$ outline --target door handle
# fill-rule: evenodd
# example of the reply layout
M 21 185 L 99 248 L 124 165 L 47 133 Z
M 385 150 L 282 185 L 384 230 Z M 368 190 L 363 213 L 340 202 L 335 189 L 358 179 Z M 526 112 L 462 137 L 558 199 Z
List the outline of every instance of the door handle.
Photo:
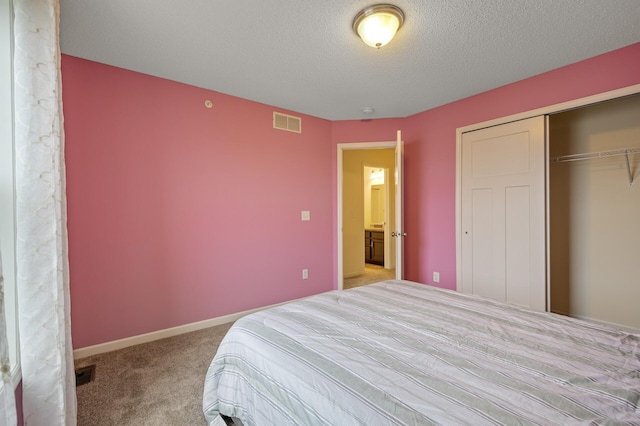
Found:
M 407 234 L 406 233 L 402 233 L 398 232 L 396 234 L 395 230 L 394 232 L 392 232 L 391 236 L 394 237 L 406 237 Z

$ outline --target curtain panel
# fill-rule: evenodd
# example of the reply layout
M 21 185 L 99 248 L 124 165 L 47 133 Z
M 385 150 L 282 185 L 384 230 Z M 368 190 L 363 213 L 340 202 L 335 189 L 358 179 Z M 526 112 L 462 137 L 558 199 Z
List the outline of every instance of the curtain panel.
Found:
M 70 325 L 70 303 L 67 243 L 64 150 L 59 37 L 59 0 L 14 0 L 14 41 L 15 45 L 14 68 L 16 179 L 17 288 L 23 393 L 23 416 L 25 425 L 76 425 L 75 375 L 73 361 Z
M 17 421 L 16 415 L 15 398 L 14 389 L 12 385 L 10 367 L 10 362 L 8 354 L 8 346 L 6 334 L 6 328 L 4 308 L 4 280 L 2 270 L 2 258 L 0 252 L 0 372 L 1 376 L 0 387 L 0 426 L 15 426 Z

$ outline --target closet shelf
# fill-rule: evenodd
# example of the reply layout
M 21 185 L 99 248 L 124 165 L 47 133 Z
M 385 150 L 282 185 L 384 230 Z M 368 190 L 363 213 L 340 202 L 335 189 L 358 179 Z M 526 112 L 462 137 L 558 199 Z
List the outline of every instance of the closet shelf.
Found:
M 640 148 L 627 148 L 625 149 L 611 150 L 587 153 L 575 154 L 550 158 L 550 163 L 556 163 L 576 161 L 609 157 L 620 156 L 625 156 L 628 174 L 629 186 L 632 186 L 634 182 L 634 175 L 632 172 L 629 159 L 629 154 L 633 154 L 640 153 Z
M 556 157 L 551 158 L 551 163 L 560 162 L 577 161 L 589 159 L 610 157 L 615 156 L 625 156 L 628 154 L 640 153 L 640 148 L 626 148 L 628 149 L 623 149 L 603 151 L 588 153 L 575 154 Z

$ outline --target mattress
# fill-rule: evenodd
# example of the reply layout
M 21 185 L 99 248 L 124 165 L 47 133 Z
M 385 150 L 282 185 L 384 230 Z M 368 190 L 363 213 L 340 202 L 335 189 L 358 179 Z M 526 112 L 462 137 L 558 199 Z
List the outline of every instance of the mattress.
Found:
M 406 281 L 387 281 L 344 291 L 333 291 L 258 312 L 238 320 L 224 338 L 207 372 L 203 398 L 204 414 L 210 425 L 221 424 L 219 414 L 240 419 L 244 425 L 338 425 L 521 424 L 598 424 L 618 422 L 640 425 L 640 335 L 549 313 L 541 313 L 477 297 Z

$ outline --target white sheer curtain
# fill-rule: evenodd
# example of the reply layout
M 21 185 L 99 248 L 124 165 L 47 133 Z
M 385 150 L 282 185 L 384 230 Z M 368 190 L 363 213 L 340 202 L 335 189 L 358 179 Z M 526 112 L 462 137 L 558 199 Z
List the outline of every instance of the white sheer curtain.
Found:
M 12 426 L 16 425 L 16 418 L 15 395 L 10 375 L 10 362 L 8 354 L 8 347 L 6 335 L 6 329 L 4 309 L 4 280 L 2 270 L 2 260 L 0 255 L 0 372 L 1 376 L 0 387 L 0 426 Z
M 16 170 L 17 264 L 17 283 L 23 395 L 23 412 L 25 425 L 76 425 L 76 413 L 75 376 L 73 362 L 70 326 L 70 304 L 67 245 L 64 151 L 59 36 L 59 0 L 14 0 L 14 41 L 15 45 L 14 70 Z

